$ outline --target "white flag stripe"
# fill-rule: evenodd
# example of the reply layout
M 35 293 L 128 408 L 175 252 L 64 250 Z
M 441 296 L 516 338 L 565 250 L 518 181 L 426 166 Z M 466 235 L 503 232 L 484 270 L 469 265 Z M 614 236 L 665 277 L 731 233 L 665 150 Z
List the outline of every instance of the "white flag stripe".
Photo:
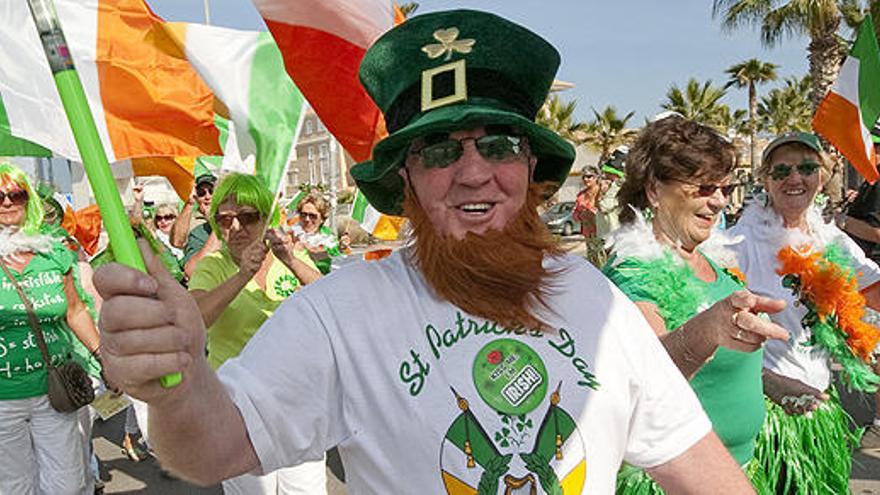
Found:
M 391 0 L 300 0 L 296 1 L 286 0 L 254 0 L 254 4 L 266 20 L 288 24 L 292 26 L 305 26 L 332 34 L 364 48 L 369 46 L 391 25 L 394 14 Z M 340 18 L 349 19 L 351 22 L 337 22 Z
M 833 86 L 832 91 L 836 93 L 850 102 L 858 109 L 860 129 L 865 152 L 865 156 L 871 156 L 873 151 L 873 144 L 871 139 L 870 130 L 865 126 L 860 103 L 859 89 L 860 85 L 859 81 L 860 65 L 859 59 L 853 56 L 849 56 L 845 60 L 841 67 L 838 77 Z
M 103 104 L 100 92 L 100 84 L 97 63 L 97 48 L 98 18 L 99 0 L 54 0 L 59 19 L 66 20 L 62 25 L 79 76 L 83 85 L 97 130 L 105 149 L 109 162 L 115 162 L 116 158 L 110 137 Z
M 219 98 L 227 105 L 232 121 L 241 123 L 248 122 L 250 111 L 248 99 L 241 96 L 250 94 L 251 69 L 256 50 L 259 33 L 192 24 L 187 24 L 187 28 L 185 53 L 187 58 Z M 244 161 L 248 155 L 256 155 L 256 145 L 246 126 L 230 126 L 230 137 L 234 131 L 238 151 Z M 216 53 L 221 46 L 225 61 L 236 63 L 220 63 L 212 56 Z
M 46 146 L 50 145 L 54 152 L 70 158 L 79 157 L 56 87 L 26 2 L 20 1 L 0 2 L 0 89 L 13 135 Z M 20 124 L 40 121 L 42 126 L 24 126 Z

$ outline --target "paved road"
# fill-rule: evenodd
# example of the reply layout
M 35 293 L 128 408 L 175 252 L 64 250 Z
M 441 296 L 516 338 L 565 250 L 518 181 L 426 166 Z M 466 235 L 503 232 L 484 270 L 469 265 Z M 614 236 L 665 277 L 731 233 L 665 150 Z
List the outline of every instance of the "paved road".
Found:
M 106 423 L 98 422 L 95 427 L 94 444 L 99 457 L 103 463 L 105 474 L 109 479 L 106 485 L 105 493 L 129 494 L 214 495 L 223 493 L 219 486 L 199 488 L 178 480 L 172 480 L 162 476 L 156 462 L 152 459 L 138 463 L 131 462 L 123 455 L 120 447 L 123 433 L 124 414 L 119 414 Z M 851 485 L 852 493 L 859 495 L 880 495 L 880 457 L 871 457 L 857 452 L 854 457 Z M 866 424 L 871 417 L 870 398 L 865 396 L 847 394 L 843 391 L 842 398 L 844 405 L 860 424 Z M 342 495 L 346 493 L 344 485 L 334 472 L 341 472 L 341 464 L 338 458 L 331 455 L 328 460 L 328 495 Z M 583 253 L 583 241 L 578 236 L 566 239 L 565 245 L 576 253 Z
M 124 456 L 121 448 L 125 416 L 122 412 L 106 422 L 97 421 L 94 430 L 93 441 L 96 452 L 102 464 L 102 474 L 106 480 L 105 493 L 112 494 L 213 495 L 223 494 L 222 489 L 218 486 L 204 488 L 191 485 L 182 481 L 171 479 L 162 474 L 157 462 L 152 457 L 136 464 Z M 346 495 L 344 484 L 340 481 L 342 470 L 338 455 L 332 452 L 328 459 L 328 495 Z

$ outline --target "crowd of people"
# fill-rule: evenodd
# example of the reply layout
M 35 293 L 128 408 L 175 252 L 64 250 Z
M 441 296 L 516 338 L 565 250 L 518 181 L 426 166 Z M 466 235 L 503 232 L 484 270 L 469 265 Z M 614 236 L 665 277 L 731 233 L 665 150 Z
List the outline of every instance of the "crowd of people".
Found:
M 61 413 L 51 403 L 47 368 L 73 359 L 88 372 L 96 392 L 130 396 L 123 446 L 133 461 L 153 454 L 172 475 L 200 484 L 222 483 L 225 493 L 326 493 L 324 453 L 337 447 L 345 465 L 349 493 L 360 493 L 683 493 L 846 494 L 854 448 L 880 449 L 880 394 L 875 422 L 863 433 L 840 404 L 831 366 L 837 362 L 842 386 L 869 393 L 877 390 L 880 330 L 870 324 L 880 306 L 880 270 L 873 256 L 880 243 L 880 193 L 863 185 L 847 214 L 827 223 L 815 201 L 833 164 L 815 134 L 788 132 L 766 146 L 755 178 L 764 189 L 729 230 L 718 225 L 732 194 L 738 153 L 716 130 L 674 114 L 648 122 L 630 148 L 617 150 L 607 162 L 586 168 L 573 214 L 588 239 L 588 260 L 564 252 L 537 213 L 568 175 L 576 154 L 570 143 L 533 121 L 561 63 L 556 48 L 522 26 L 486 12 L 459 10 L 416 16 L 382 36 L 366 53 L 360 71 L 361 82 L 384 113 L 389 135 L 375 146 L 373 157 L 350 172 L 377 211 L 409 219 L 407 244 L 387 259 L 335 268 L 350 242 L 324 225 L 329 213 L 326 199 L 314 191 L 292 206 L 293 228 L 261 179 L 247 174 L 201 175 L 183 206 L 163 204 L 145 221 L 143 188 L 136 187 L 133 219 L 149 273 L 107 262 L 93 273 L 75 243 L 44 215 L 44 201 L 26 175 L 12 164 L 0 164 L 0 448 L 0 493 L 81 494 L 99 490 L 90 438 L 94 414 L 89 407 Z M 179 372 L 184 379 L 175 387 L 160 386 L 159 377 Z M 462 44 L 427 45 L 452 33 Z

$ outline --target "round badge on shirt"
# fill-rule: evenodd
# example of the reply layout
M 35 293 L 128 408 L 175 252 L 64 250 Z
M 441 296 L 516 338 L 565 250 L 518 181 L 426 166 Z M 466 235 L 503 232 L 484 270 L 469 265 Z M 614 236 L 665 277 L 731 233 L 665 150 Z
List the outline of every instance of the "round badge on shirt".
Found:
M 475 386 L 480 396 L 490 407 L 503 414 L 516 415 L 526 414 L 536 409 L 546 396 L 548 385 L 548 380 L 546 368 L 540 356 L 526 344 L 512 339 L 498 339 L 487 344 L 478 352 L 473 365 L 473 378 Z

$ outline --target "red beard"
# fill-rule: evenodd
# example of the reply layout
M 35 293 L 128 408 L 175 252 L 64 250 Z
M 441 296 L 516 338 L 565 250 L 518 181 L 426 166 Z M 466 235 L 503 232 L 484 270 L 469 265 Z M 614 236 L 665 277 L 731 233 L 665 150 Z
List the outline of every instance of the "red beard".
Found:
M 553 279 L 559 272 L 546 270 L 542 263 L 546 255 L 562 255 L 563 249 L 538 216 L 536 208 L 546 196 L 547 185 L 533 184 L 529 189 L 525 206 L 501 231 L 490 231 L 481 235 L 469 233 L 461 240 L 437 233 L 425 212 L 408 189 L 404 203 L 404 213 L 411 223 L 413 241 L 409 256 L 438 296 L 468 313 L 500 324 L 508 328 L 524 328 L 546 330 L 548 326 L 538 313 L 549 310 L 545 301 L 551 292 Z

